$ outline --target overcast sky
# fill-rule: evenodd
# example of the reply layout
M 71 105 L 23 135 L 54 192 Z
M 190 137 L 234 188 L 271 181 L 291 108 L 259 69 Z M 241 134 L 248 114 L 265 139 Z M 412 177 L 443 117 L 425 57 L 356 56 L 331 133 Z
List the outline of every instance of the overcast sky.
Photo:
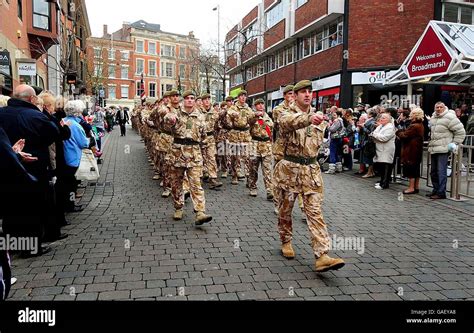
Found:
M 220 5 L 220 42 L 222 43 L 226 33 L 260 2 L 260 0 L 239 0 L 235 1 L 223 0 L 142 0 L 86 0 L 89 19 L 93 37 L 101 37 L 104 23 L 108 25 L 109 32 L 117 30 L 122 27 L 123 22 L 134 22 L 142 19 L 150 23 L 160 24 L 163 31 L 178 33 L 186 35 L 193 30 L 195 35 L 200 41 L 203 46 L 217 44 L 218 17 L 217 12 L 212 10 L 215 6 Z

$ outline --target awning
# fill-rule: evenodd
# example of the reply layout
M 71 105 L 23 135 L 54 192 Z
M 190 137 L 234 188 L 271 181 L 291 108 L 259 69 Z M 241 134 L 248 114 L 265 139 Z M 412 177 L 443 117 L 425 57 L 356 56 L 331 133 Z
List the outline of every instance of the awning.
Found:
M 470 25 L 438 21 L 430 21 L 421 37 L 402 65 L 395 73 L 385 80 L 384 84 L 389 85 L 399 84 L 411 82 L 414 83 L 430 83 L 448 85 L 462 85 L 469 86 L 474 84 L 474 26 Z

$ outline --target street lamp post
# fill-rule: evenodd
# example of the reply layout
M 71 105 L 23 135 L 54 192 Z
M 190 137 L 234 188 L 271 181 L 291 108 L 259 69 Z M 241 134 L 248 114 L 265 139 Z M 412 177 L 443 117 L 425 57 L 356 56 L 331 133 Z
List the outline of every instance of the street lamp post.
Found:
M 217 11 L 218 19 L 218 32 L 217 51 L 219 65 L 221 64 L 220 47 L 220 5 L 218 4 L 214 9 L 213 7 L 213 11 Z M 223 85 L 222 96 L 222 100 L 224 100 L 225 96 L 225 72 L 221 74 L 223 74 Z

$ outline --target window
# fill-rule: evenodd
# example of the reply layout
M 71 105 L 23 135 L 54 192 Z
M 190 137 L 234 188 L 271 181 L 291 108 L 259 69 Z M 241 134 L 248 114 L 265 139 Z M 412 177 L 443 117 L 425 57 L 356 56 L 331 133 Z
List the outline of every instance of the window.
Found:
M 149 68 L 148 75 L 151 76 L 156 76 L 156 61 L 149 61 Z
M 115 66 L 113 65 L 109 65 L 109 78 L 115 78 Z
M 128 79 L 129 67 L 127 66 L 122 66 L 121 69 L 121 78 L 124 79 Z
M 142 81 L 136 81 L 136 94 L 137 96 L 141 96 L 142 92 L 144 92 L 144 87 L 142 87 L 141 82 Z
M 162 62 L 161 65 L 161 76 L 164 77 L 174 77 L 173 63 Z
M 148 47 L 148 53 L 154 55 L 156 54 L 156 43 L 152 42 L 149 42 Z
M 22 0 L 18 0 L 17 5 L 17 15 L 20 20 L 23 20 L 23 14 L 22 16 L 23 11 Z
M 175 48 L 173 46 L 167 45 L 162 45 L 161 50 L 161 54 L 162 56 L 173 57 L 175 56 Z
M 102 75 L 102 66 L 100 64 L 96 63 L 95 62 L 94 69 L 94 75 L 97 77 L 101 77 Z
M 307 0 L 297 0 L 296 3 L 296 8 L 298 8 L 307 2 Z
M 474 24 L 474 8 L 466 7 L 463 6 L 459 8 L 461 12 L 460 15 L 461 16 L 460 23 L 465 24 Z
M 121 51 L 121 59 L 124 60 L 128 60 L 129 58 L 129 52 L 127 51 Z
M 470 24 L 474 24 L 474 8 L 465 6 L 461 6 L 457 4 L 451 3 L 443 3 L 443 21 L 457 23 Z
M 186 55 L 185 57 L 186 52 L 186 48 L 185 46 L 181 46 L 179 49 L 179 56 L 181 59 L 185 59 Z
M 108 53 L 108 57 L 110 60 L 114 60 L 115 58 L 115 50 L 113 49 L 109 49 Z
M 51 18 L 50 7 L 50 3 L 45 0 L 33 0 L 33 27 L 36 28 L 51 31 L 51 24 L 50 20 Z
M 185 71 L 185 66 L 184 64 L 180 64 L 179 67 L 179 77 L 181 78 L 185 78 L 185 74 L 186 70 Z
M 144 53 L 144 42 L 141 40 L 136 40 L 136 52 L 139 53 Z
M 129 87 L 127 86 L 123 86 L 122 84 L 121 89 L 121 98 L 124 99 L 128 99 L 129 97 Z
M 281 0 L 279 3 L 272 8 L 265 14 L 266 18 L 266 24 L 267 29 L 269 29 L 278 23 L 283 19 L 285 14 L 288 10 L 288 0 Z
M 108 98 L 111 99 L 116 99 L 116 86 L 112 85 L 109 85 L 108 90 Z
M 136 74 L 140 74 L 144 73 L 144 60 L 142 59 L 137 59 L 136 62 Z
M 245 35 L 248 43 L 252 41 L 256 38 L 257 33 L 256 32 L 256 23 L 252 24 L 245 30 Z
M 293 62 L 294 54 L 294 47 L 291 47 L 286 50 L 287 63 L 289 64 Z
M 275 70 L 276 68 L 276 62 L 275 55 L 271 55 L 270 57 L 269 55 L 268 62 L 268 70 L 269 72 Z
M 153 97 L 152 98 L 156 97 L 156 83 L 149 83 L 149 97 Z
M 237 38 L 235 38 L 233 39 L 227 43 L 226 56 L 228 57 L 236 52 L 236 44 Z
M 265 62 L 263 61 L 261 62 L 257 65 L 257 71 L 256 75 L 259 76 L 263 75 L 264 73 L 265 75 Z
M 312 55 L 316 53 L 338 45 L 342 43 L 343 39 L 343 23 L 341 19 L 339 19 L 308 35 L 302 38 L 299 42 L 297 55 L 299 60 Z M 289 49 L 287 56 L 288 63 L 295 61 L 295 54 Z
M 94 57 L 97 58 L 101 58 L 101 49 L 99 48 L 94 48 Z

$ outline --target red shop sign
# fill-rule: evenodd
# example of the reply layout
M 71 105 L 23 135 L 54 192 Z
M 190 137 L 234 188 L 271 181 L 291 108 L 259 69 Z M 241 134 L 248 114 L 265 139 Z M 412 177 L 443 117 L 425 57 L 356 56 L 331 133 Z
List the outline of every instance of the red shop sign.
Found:
M 447 49 L 435 32 L 431 26 L 429 26 L 426 32 L 408 64 L 407 69 L 408 76 L 412 79 L 438 75 L 443 75 L 447 73 L 453 60 Z

